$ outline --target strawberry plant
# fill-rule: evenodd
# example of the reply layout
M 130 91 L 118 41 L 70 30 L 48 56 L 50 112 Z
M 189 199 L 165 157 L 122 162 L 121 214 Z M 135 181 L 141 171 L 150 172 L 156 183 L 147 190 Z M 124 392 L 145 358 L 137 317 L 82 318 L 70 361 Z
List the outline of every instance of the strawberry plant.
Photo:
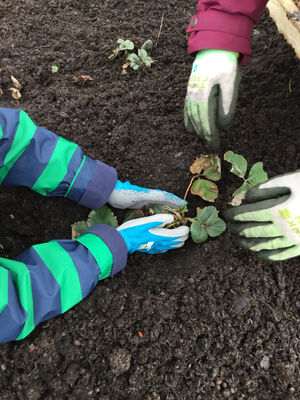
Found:
M 75 222 L 72 226 L 72 238 L 73 240 L 80 236 L 83 232 L 87 230 L 96 224 L 104 224 L 112 226 L 116 228 L 118 227 L 118 223 L 117 219 L 114 215 L 110 208 L 106 204 L 97 210 L 93 210 L 90 212 L 86 221 L 81 221 Z
M 118 46 L 108 58 L 111 59 L 115 59 L 120 53 L 124 53 L 126 57 L 126 61 L 123 65 L 122 73 L 123 75 L 127 74 L 126 69 L 130 66 L 133 70 L 137 70 L 144 65 L 147 67 L 151 67 L 151 64 L 155 61 L 151 58 L 151 54 L 153 47 L 153 43 L 151 40 L 147 40 L 135 53 L 134 50 L 135 46 L 132 41 L 128 40 L 119 39 L 117 42 Z
M 131 51 L 134 49 L 134 44 L 132 41 L 128 40 L 118 39 L 117 44 L 118 42 L 118 44 L 117 48 L 114 49 L 112 54 L 107 58 L 112 59 L 113 59 L 117 57 L 121 52 L 125 52 L 126 55 Z
M 231 151 L 227 151 L 224 155 L 224 160 L 232 164 L 231 172 L 242 179 L 243 183 L 234 193 L 230 204 L 236 206 L 240 205 L 245 196 L 247 191 L 252 187 L 257 184 L 265 182 L 268 178 L 268 174 L 264 171 L 262 162 L 258 162 L 253 165 L 250 170 L 247 178 L 246 176 L 248 165 L 247 160 L 242 156 Z
M 188 210 L 186 206 L 176 209 L 167 206 L 156 205 L 135 210 L 129 210 L 124 217 L 123 223 L 132 219 L 149 216 L 160 213 L 171 213 L 174 217 L 174 222 L 167 226 L 168 229 L 183 225 L 189 225 L 192 239 L 196 243 L 203 243 L 210 237 L 216 237 L 222 234 L 226 228 L 226 224 L 218 215 L 218 210 L 213 206 L 208 206 L 201 208 L 197 207 L 196 216 L 192 217 L 188 216 Z M 193 175 L 183 198 L 186 199 L 189 193 L 196 195 L 209 202 L 214 202 L 219 194 L 216 182 L 221 179 L 221 162 L 219 156 L 210 154 L 198 157 L 190 167 L 190 171 Z M 227 151 L 224 156 L 224 159 L 231 164 L 231 172 L 239 177 L 243 179 L 243 183 L 233 194 L 233 198 L 230 204 L 235 205 L 239 205 L 242 201 L 246 193 L 252 186 L 266 181 L 269 178 L 263 168 L 263 162 L 258 162 L 253 165 L 246 178 L 248 163 L 244 157 L 231 151 Z M 114 215 L 109 207 L 105 205 L 97 210 L 91 211 L 88 217 L 87 221 L 79 221 L 72 225 L 72 237 L 75 238 L 95 224 L 106 224 L 117 228 L 118 224 L 117 218 Z

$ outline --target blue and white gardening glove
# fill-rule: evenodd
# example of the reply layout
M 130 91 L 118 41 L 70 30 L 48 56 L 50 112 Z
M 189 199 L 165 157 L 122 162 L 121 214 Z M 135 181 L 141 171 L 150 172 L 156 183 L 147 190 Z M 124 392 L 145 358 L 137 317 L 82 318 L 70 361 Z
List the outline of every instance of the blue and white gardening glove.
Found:
M 238 242 L 244 247 L 258 253 L 258 257 L 273 261 L 280 261 L 300 255 L 300 170 L 296 172 L 279 176 L 269 180 L 264 183 L 254 187 L 246 193 L 246 199 L 247 204 L 227 210 L 225 214 L 226 219 L 230 222 L 230 231 L 238 236 Z
M 128 253 L 131 254 L 137 251 L 152 254 L 165 252 L 172 249 L 182 247 L 187 239 L 189 234 L 189 228 L 186 226 L 182 226 L 172 229 L 167 229 L 163 227 L 173 222 L 175 218 L 170 214 L 157 214 L 152 216 L 134 219 L 126 222 L 119 226 L 117 229 L 123 238 L 128 248 Z
M 218 124 L 222 127 L 228 125 L 233 118 L 235 112 L 238 94 L 238 90 L 240 79 L 240 70 L 238 62 L 239 54 L 235 52 L 222 50 L 211 50 L 199 50 L 194 61 L 188 84 L 184 112 L 184 117 L 185 125 L 188 131 L 196 133 L 207 142 L 208 147 L 212 150 L 218 149 L 220 142 L 218 130 Z
M 128 181 L 124 183 L 118 180 L 116 185 L 108 200 L 109 204 L 115 208 L 124 209 L 138 209 L 144 206 L 150 206 L 156 204 L 164 205 L 175 208 L 179 208 L 187 204 L 187 202 L 176 196 L 170 193 L 161 190 L 155 189 L 149 189 L 133 185 Z

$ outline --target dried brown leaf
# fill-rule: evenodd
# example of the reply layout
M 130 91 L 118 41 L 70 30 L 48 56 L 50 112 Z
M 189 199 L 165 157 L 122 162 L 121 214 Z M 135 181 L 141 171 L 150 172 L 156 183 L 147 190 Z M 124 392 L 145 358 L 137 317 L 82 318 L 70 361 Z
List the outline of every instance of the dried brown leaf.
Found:
M 93 78 L 89 75 L 81 75 L 79 76 L 74 76 L 73 79 L 74 83 L 83 85 L 88 81 L 93 81 Z
M 190 167 L 190 172 L 193 174 L 199 174 L 204 170 L 208 170 L 213 168 L 213 155 L 201 155 L 201 156 L 194 161 L 194 162 Z
M 71 232 L 72 240 L 75 240 L 77 236 L 76 230 L 75 229 L 73 225 L 71 227 Z
M 233 206 L 239 206 L 241 204 L 245 197 L 246 193 L 246 192 L 247 191 L 243 192 L 233 197 L 230 203 L 229 204 Z
M 130 66 L 130 63 L 127 62 L 122 65 L 122 70 L 121 74 L 124 75 L 128 74 L 127 73 L 126 69 Z
M 12 97 L 17 100 L 19 100 L 21 98 L 21 94 L 19 90 L 16 88 L 11 88 L 9 89 L 12 93 Z
M 11 79 L 13 83 L 17 89 L 21 90 L 22 87 L 21 86 L 19 82 L 15 77 L 11 75 Z

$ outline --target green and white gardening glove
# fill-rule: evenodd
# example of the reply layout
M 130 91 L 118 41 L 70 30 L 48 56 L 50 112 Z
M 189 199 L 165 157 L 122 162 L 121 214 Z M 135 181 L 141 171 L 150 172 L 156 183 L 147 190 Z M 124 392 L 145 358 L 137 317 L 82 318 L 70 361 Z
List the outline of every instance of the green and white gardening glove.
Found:
M 184 119 L 187 130 L 192 133 L 195 132 L 207 142 L 208 147 L 212 150 L 218 149 L 220 142 L 218 130 L 218 126 L 225 126 L 231 122 L 235 112 L 238 94 L 238 90 L 240 79 L 240 70 L 238 62 L 239 54 L 235 52 L 210 49 L 212 50 L 202 50 L 198 52 L 195 58 L 188 84 L 184 112 Z
M 258 257 L 272 261 L 280 261 L 300 255 L 300 171 L 279 176 L 269 180 L 264 183 L 254 187 L 247 192 L 245 200 L 249 203 L 226 211 L 225 218 L 231 222 L 230 227 L 230 231 L 238 236 L 238 242 L 244 247 L 253 251 L 257 252 Z

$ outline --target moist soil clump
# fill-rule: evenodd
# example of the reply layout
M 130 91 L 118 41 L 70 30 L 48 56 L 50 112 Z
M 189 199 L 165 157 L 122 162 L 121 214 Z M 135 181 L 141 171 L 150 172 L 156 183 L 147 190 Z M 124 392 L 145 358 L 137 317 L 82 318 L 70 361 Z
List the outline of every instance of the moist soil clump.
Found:
M 126 269 L 115 277 L 101 282 L 89 297 L 64 315 L 42 324 L 24 341 L 0 345 L 0 400 L 24 399 L 177 400 L 225 399 L 299 399 L 299 337 L 300 279 L 299 258 L 277 263 L 261 262 L 251 253 L 240 249 L 227 231 L 221 237 L 199 246 L 190 241 L 180 250 L 152 256 L 137 254 L 130 256 Z M 165 189 L 183 197 L 190 178 L 189 167 L 197 156 L 208 152 L 198 136 L 186 132 L 183 122 L 183 105 L 193 58 L 188 56 L 185 31 L 190 18 L 196 12 L 196 3 L 171 0 L 163 2 L 128 0 L 119 1 L 39 0 L 2 0 L 0 10 L 0 68 L 1 106 L 23 109 L 39 124 L 82 146 L 86 154 L 116 167 L 120 178 L 142 186 Z M 296 170 L 300 164 L 300 67 L 294 53 L 265 12 L 256 27 L 259 33 L 252 37 L 253 57 L 243 69 L 237 113 L 232 126 L 221 133 L 220 158 L 228 150 L 244 155 L 251 164 L 261 160 L 270 177 Z M 63 198 L 44 198 L 25 188 L 2 188 L 0 192 L 1 215 L 0 234 L 1 256 L 11 258 L 33 244 L 71 236 L 70 224 L 87 217 L 89 211 Z M 133 40 L 139 47 L 147 39 L 157 40 L 163 14 L 163 26 L 152 56 L 156 61 L 150 69 L 130 70 L 122 77 L 122 59 L 107 60 L 118 38 Z M 239 182 L 229 171 L 229 165 L 224 165 L 219 198 L 216 203 L 222 214 Z M 19 102 L 10 97 L 11 75 L 17 78 L 23 87 Z M 73 76 L 89 75 L 94 79 L 81 86 L 73 83 Z M 191 195 L 189 209 L 205 204 Z M 51 72 L 51 66 L 59 66 L 56 73 Z

